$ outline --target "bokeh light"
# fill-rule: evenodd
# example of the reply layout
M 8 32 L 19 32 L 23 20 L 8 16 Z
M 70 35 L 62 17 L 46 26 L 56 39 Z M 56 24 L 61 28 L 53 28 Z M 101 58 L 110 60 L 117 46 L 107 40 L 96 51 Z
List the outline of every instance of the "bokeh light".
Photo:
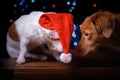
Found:
M 9 22 L 12 23 L 13 23 L 13 19 L 10 19 Z
M 96 8 L 97 6 L 96 2 L 95 4 L 94 2 L 93 7 Z
M 56 4 L 52 4 L 52 8 L 55 8 L 56 6 Z

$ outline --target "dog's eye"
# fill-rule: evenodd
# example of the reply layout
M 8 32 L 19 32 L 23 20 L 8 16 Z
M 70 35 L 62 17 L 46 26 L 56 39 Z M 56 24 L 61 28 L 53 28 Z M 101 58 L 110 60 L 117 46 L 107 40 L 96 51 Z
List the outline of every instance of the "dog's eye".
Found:
M 83 34 L 86 36 L 88 36 L 88 33 Z
M 91 39 L 91 34 L 87 32 L 85 33 L 84 34 L 85 39 L 88 39 L 86 40 Z

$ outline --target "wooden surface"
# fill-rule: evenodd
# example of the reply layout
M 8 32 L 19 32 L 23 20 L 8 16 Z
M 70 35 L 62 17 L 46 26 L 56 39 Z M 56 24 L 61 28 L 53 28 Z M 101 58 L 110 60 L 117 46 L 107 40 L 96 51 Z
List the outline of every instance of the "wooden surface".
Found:
M 19 78 L 25 79 L 36 80 L 40 79 L 41 80 L 49 80 L 47 79 L 52 80 L 58 80 L 62 79 L 63 80 L 64 78 L 66 79 L 70 79 L 69 77 L 71 74 L 70 68 L 71 68 L 70 66 L 65 64 L 54 61 L 49 62 L 47 61 L 42 62 L 38 61 L 34 61 L 36 62 L 31 62 L 21 65 L 16 65 L 14 69 L 14 75 L 15 73 L 14 78 L 17 79 L 21 79 Z
M 31 59 L 27 59 L 25 64 L 16 64 L 16 59 L 14 58 L 0 59 L 0 74 L 3 80 L 111 80 L 109 79 L 116 80 L 120 80 L 120 53 L 117 53 L 113 51 L 108 51 L 105 49 L 103 50 L 101 50 L 93 54 L 85 56 L 86 57 L 80 57 L 79 59 L 75 58 L 73 58 L 72 62 L 68 64 L 66 64 L 59 62 L 55 60 L 39 61 Z M 2 77 L 5 76 L 7 77 Z
M 85 80 L 91 79 L 96 80 L 111 79 L 115 80 L 115 79 L 119 78 L 120 74 L 120 68 L 119 64 L 113 65 L 115 64 L 109 63 L 112 61 L 105 62 L 105 63 L 98 61 L 98 64 L 96 64 L 96 61 L 100 59 L 97 59 L 95 62 L 93 58 L 92 60 L 90 59 L 84 58 L 79 61 L 73 61 L 69 64 L 66 64 L 58 62 L 54 60 L 49 61 L 45 61 L 41 62 L 42 61 L 29 60 L 24 64 L 17 64 L 15 63 L 16 59 L 11 58 L 7 59 L 1 60 L 5 62 L 5 64 L 0 68 L 2 69 L 9 70 L 6 72 L 10 78 L 10 74 L 12 74 L 13 75 L 11 75 L 14 80 L 68 80 L 66 79 L 72 80 L 76 80 L 80 79 Z M 11 79 L 6 77 L 8 79 L 6 80 L 11 80 Z M 9 75 L 8 72 L 10 73 Z

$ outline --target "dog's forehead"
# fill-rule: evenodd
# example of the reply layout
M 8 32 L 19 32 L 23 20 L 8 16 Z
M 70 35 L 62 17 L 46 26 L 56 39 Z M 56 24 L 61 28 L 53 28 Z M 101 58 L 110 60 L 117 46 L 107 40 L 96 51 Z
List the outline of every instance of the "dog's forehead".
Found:
M 85 19 L 83 23 L 82 23 L 80 27 L 82 31 L 83 30 L 93 30 L 94 26 L 92 22 L 89 17 Z

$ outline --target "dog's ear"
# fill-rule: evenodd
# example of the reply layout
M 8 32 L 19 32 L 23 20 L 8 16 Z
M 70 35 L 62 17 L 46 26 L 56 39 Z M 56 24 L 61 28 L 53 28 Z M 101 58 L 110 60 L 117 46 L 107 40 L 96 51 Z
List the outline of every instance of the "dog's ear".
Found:
M 108 12 L 99 12 L 95 14 L 94 15 L 92 19 L 92 21 L 95 26 L 96 30 L 106 38 L 110 38 L 111 35 L 114 29 L 115 24 L 114 15 L 112 13 Z
M 113 31 L 113 28 L 105 28 L 102 32 L 103 36 L 106 38 L 110 38 L 111 35 Z
M 49 38 L 54 39 L 59 39 L 58 33 L 55 31 L 51 31 L 48 35 Z

